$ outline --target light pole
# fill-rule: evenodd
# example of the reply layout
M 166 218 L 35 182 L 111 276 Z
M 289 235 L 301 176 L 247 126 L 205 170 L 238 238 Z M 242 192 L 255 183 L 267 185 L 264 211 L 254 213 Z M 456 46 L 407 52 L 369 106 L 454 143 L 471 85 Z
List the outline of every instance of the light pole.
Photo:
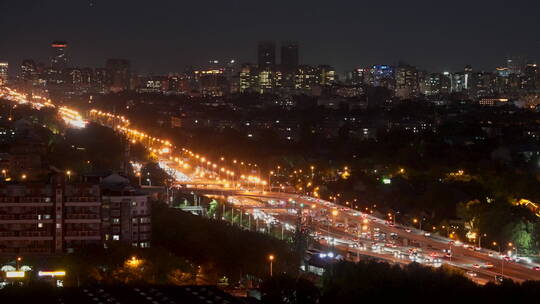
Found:
M 415 224 L 419 223 L 419 230 L 421 230 L 421 220 L 419 221 L 418 219 L 414 218 L 413 221 L 414 225 Z
M 482 236 L 486 237 L 488 235 L 484 233 L 484 234 L 479 233 L 478 247 L 481 248 L 482 246 L 481 247 L 481 242 Z
M 70 181 L 71 173 L 71 171 L 69 170 L 67 170 L 66 173 L 68 177 L 68 181 Z
M 269 255 L 268 260 L 269 258 L 270 268 L 270 277 L 274 276 L 273 275 L 273 262 L 275 258 L 274 255 L 270 254 L 272 255 Z
M 141 182 L 141 177 L 142 175 L 140 171 L 136 173 L 136 176 L 138 177 L 138 181 L 140 187 L 142 183 Z
M 333 220 L 335 223 L 335 220 L 338 214 L 338 210 L 333 209 L 331 214 L 332 214 Z M 332 253 L 334 249 L 334 239 L 332 236 Z M 330 237 L 330 230 L 328 231 L 329 233 L 329 239 Z

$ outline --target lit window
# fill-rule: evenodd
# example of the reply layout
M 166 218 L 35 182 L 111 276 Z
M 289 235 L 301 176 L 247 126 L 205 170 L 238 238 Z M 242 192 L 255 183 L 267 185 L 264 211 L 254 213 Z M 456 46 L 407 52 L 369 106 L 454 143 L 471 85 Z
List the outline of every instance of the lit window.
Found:
M 118 235 L 113 235 L 113 238 L 111 238 L 115 241 L 119 241 L 120 240 L 120 236 Z

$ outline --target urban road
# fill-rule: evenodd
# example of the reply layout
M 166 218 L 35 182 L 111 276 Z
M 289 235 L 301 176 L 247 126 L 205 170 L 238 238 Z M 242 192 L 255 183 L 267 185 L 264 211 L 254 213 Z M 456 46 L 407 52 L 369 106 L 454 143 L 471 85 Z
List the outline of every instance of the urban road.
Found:
M 313 237 L 330 252 L 340 253 L 345 259 L 356 260 L 364 255 L 395 263 L 407 264 L 415 261 L 436 267 L 447 264 L 463 269 L 470 278 L 480 283 L 485 283 L 501 276 L 517 281 L 540 280 L 540 267 L 523 259 L 519 261 L 506 260 L 499 252 L 467 245 L 442 236 L 399 224 L 394 225 L 383 219 L 323 200 L 311 197 L 281 192 L 247 191 L 245 185 L 234 188 L 224 183 L 198 178 L 194 172 L 183 172 L 186 166 L 180 166 L 169 158 L 163 157 L 159 161 L 175 171 L 175 177 L 181 175 L 188 178 L 177 181 L 179 186 L 204 194 L 214 194 L 226 196 L 237 208 L 241 208 L 252 216 L 266 217 L 276 224 L 292 229 L 298 221 L 299 212 L 307 223 Z M 29 100 L 26 95 L 7 88 L 0 88 L 0 96 L 17 104 L 29 103 L 38 110 L 44 107 L 57 108 L 60 116 L 69 126 L 82 129 L 86 124 L 85 118 L 75 110 L 57 106 L 49 99 L 37 96 Z M 101 116 L 110 117 L 105 121 L 94 121 L 118 130 L 117 121 L 127 126 L 123 117 L 110 120 L 114 115 L 100 112 Z M 135 132 L 136 136 L 146 139 L 149 144 L 163 143 L 164 140 L 151 139 L 148 135 Z M 128 138 L 131 133 L 123 132 Z

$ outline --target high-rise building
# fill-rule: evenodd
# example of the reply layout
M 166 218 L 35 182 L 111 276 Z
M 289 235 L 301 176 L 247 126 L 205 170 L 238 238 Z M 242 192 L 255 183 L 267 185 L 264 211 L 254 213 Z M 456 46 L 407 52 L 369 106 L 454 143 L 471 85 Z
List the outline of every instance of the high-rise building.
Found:
M 68 65 L 67 47 L 68 47 L 67 43 L 63 41 L 55 41 L 51 43 L 51 48 L 52 52 L 50 61 L 51 63 L 50 67 L 48 68 L 46 77 L 48 85 L 60 85 L 65 83 L 68 79 L 68 75 L 65 75 L 65 71 Z
M 493 73 L 487 72 L 474 72 L 471 76 L 471 86 L 470 86 L 472 97 L 479 98 L 492 95 L 494 93 L 496 84 L 496 77 Z M 518 75 L 513 73 L 510 75 Z
M 24 83 L 33 85 L 37 79 L 38 77 L 37 67 L 35 62 L 33 61 L 35 60 L 28 59 L 24 59 L 21 65 L 21 79 Z
M 271 41 L 262 41 L 258 43 L 258 64 L 259 68 L 271 68 L 275 66 L 276 62 L 276 46 L 275 42 Z
M 318 81 L 318 85 L 324 86 L 328 86 L 334 84 L 336 81 L 336 74 L 335 70 L 332 66 L 326 65 L 321 65 L 317 66 L 317 71 L 319 76 Z
M 405 99 L 411 98 L 417 96 L 419 92 L 419 85 L 418 72 L 416 68 L 412 66 L 404 64 L 400 64 L 396 71 L 396 96 Z
M 139 189 L 134 187 L 130 184 L 129 180 L 117 174 L 113 174 L 101 180 L 102 200 L 102 211 L 101 215 L 103 238 L 106 241 L 118 241 L 123 243 L 130 244 L 135 247 L 139 247 L 143 248 L 150 247 L 151 237 L 151 206 L 148 200 L 148 196 Z
M 199 92 L 204 96 L 221 96 L 229 94 L 230 90 L 229 87 L 229 83 L 226 77 L 224 68 L 219 68 L 215 69 L 203 69 L 195 71 L 195 76 L 199 85 Z
M 293 41 L 285 41 L 287 42 L 282 42 L 281 47 L 281 65 L 283 68 L 290 69 L 294 69 L 298 66 L 299 62 L 299 50 L 298 43 Z
M 293 41 L 286 41 L 281 43 L 281 67 L 280 65 L 282 87 L 286 90 L 293 90 L 295 86 L 295 73 L 299 63 L 298 43 Z
M 528 91 L 535 91 L 538 87 L 539 73 L 539 69 L 537 64 L 533 64 L 531 63 L 526 65 L 522 75 L 521 78 L 521 89 Z
M 255 66 L 248 64 L 243 64 L 240 69 L 239 78 L 239 92 L 243 93 L 246 92 L 254 92 L 258 86 L 259 78 L 258 70 Z
M 110 87 L 109 86 L 110 91 L 115 92 L 119 92 L 131 89 L 130 88 L 131 74 L 130 65 L 130 61 L 123 59 L 108 59 L 106 63 L 106 67 L 108 74 L 109 83 Z
M 6 85 L 8 81 L 8 70 L 9 66 L 8 62 L 0 62 L 0 85 Z
M 300 65 L 296 71 L 295 80 L 295 88 L 298 93 L 310 93 L 313 86 L 318 85 L 320 81 L 320 77 L 321 73 L 315 68 L 311 66 L 307 65 Z
M 361 68 L 355 68 L 351 73 L 350 80 L 350 84 L 356 86 L 362 85 L 366 83 L 368 79 L 368 74 L 370 73 L 369 69 Z
M 515 74 L 520 75 L 524 71 L 525 65 L 525 60 L 520 56 L 511 56 L 507 58 L 506 63 L 510 74 Z
M 378 87 L 385 87 L 391 90 L 393 90 L 395 86 L 395 74 L 394 67 L 387 65 L 375 65 L 370 69 L 371 79 L 371 85 Z
M 422 87 L 422 93 L 428 96 L 444 95 L 450 93 L 452 85 L 451 74 L 448 72 L 441 73 L 432 73 L 426 76 L 423 83 Z
M 67 48 L 68 46 L 66 42 L 62 41 L 54 41 L 51 45 L 52 51 L 51 64 L 51 68 L 56 71 L 61 71 L 67 67 L 68 63 Z

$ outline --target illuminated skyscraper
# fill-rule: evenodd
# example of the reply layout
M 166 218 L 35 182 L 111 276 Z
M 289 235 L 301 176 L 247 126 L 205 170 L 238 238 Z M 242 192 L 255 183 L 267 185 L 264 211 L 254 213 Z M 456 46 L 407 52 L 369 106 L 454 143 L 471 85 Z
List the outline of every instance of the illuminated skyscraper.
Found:
M 539 73 L 539 69 L 537 64 L 533 64 L 531 63 L 526 65 L 524 69 L 523 74 L 521 77 L 521 89 L 523 89 L 529 91 L 535 91 L 538 87 Z
M 67 77 L 65 77 L 64 72 L 68 65 L 67 48 L 67 43 L 63 41 L 55 41 L 51 43 L 52 52 L 51 57 L 51 65 L 48 71 L 47 79 L 49 84 L 58 85 L 65 83 Z
M 401 98 L 408 99 L 417 96 L 419 92 L 419 83 L 418 72 L 416 68 L 412 66 L 405 64 L 400 64 L 397 69 L 396 76 L 396 95 Z
M 8 81 L 8 66 L 9 68 L 8 62 L 0 62 L 0 85 L 6 85 Z
M 21 80 L 26 84 L 34 85 L 34 84 L 37 80 L 38 76 L 36 62 L 35 64 L 34 60 L 28 59 L 24 59 L 21 65 Z
M 372 85 L 376 87 L 385 87 L 389 89 L 393 90 L 395 86 L 395 72 L 394 67 L 387 65 L 374 65 L 371 69 L 371 77 Z
M 516 74 L 518 75 L 523 73 L 525 66 L 525 60 L 520 56 L 510 56 L 512 57 L 508 57 L 506 61 L 508 70 L 510 74 Z
M 276 46 L 275 42 L 271 41 L 262 41 L 258 43 L 258 64 L 259 68 L 265 68 L 274 67 L 276 63 Z
M 62 41 L 54 41 L 51 45 L 52 51 L 51 64 L 51 68 L 56 71 L 61 71 L 66 68 L 68 64 L 67 49 L 68 46 L 66 42 Z

